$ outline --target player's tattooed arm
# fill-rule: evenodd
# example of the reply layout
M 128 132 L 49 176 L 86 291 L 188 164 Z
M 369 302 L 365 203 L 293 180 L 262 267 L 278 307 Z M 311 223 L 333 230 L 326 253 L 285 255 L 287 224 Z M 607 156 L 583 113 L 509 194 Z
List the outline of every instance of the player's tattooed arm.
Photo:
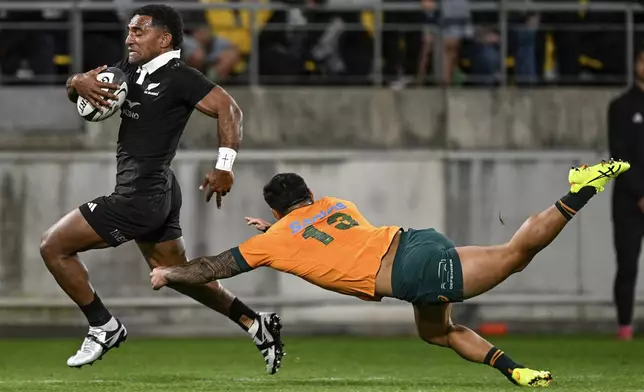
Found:
M 234 257 L 231 251 L 228 250 L 218 255 L 201 257 L 192 260 L 185 264 L 163 269 L 163 275 L 167 283 L 165 284 L 186 284 L 193 285 L 204 284 L 215 280 L 228 278 L 239 274 L 243 272 Z
M 197 103 L 196 108 L 203 113 L 214 118 L 218 118 L 218 127 L 219 147 L 226 147 L 238 151 L 243 137 L 243 113 L 234 99 L 222 88 L 218 86 L 210 91 L 201 101 Z

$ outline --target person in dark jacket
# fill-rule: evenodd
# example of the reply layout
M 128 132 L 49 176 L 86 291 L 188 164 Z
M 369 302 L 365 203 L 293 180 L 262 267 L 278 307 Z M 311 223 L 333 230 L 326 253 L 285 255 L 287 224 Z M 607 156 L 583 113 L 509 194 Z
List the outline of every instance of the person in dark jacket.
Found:
M 614 283 L 614 300 L 616 305 L 619 326 L 618 337 L 623 340 L 632 340 L 633 330 L 632 326 L 636 283 L 642 238 L 644 234 L 644 46 L 636 52 L 636 81 L 634 86 L 611 102 L 608 111 L 608 132 L 611 157 L 627 160 L 631 163 L 631 170 L 616 180 L 613 196 L 612 209 L 614 233 L 614 243 L 617 261 L 617 271 Z

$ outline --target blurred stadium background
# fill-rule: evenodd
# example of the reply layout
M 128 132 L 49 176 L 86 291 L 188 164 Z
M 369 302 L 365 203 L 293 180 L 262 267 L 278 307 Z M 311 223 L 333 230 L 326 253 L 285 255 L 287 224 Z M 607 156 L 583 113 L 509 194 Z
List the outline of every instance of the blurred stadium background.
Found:
M 217 153 L 216 123 L 195 112 L 184 134 L 174 166 L 184 192 L 182 223 L 189 256 L 218 253 L 254 234 L 244 223 L 244 216 L 271 217 L 261 198 L 261 185 L 277 171 L 294 171 L 303 175 L 317 194 L 353 199 L 374 223 L 441 229 L 459 244 L 486 244 L 505 241 L 530 213 L 548 207 L 567 189 L 566 174 L 569 166 L 606 157 L 606 113 L 609 100 L 633 82 L 633 52 L 644 36 L 644 9 L 637 1 L 444 1 L 442 14 L 434 1 L 328 0 L 250 1 L 164 1 L 184 12 L 188 40 L 183 52 L 187 59 L 234 95 L 245 114 L 245 139 L 235 169 L 235 185 L 220 211 L 204 201 L 197 188 Z M 147 0 L 75 1 L 0 0 L 0 336 L 76 336 L 87 327 L 82 314 L 57 286 L 40 259 L 38 246 L 42 232 L 71 208 L 113 190 L 115 170 L 114 153 L 119 117 L 100 123 L 84 123 L 65 97 L 64 82 L 70 73 L 116 62 L 124 54 L 125 25 L 131 10 Z M 476 329 L 501 323 L 511 332 L 613 332 L 616 319 L 611 305 L 614 258 L 608 194 L 593 200 L 556 241 L 524 273 L 514 276 L 491 293 L 456 307 L 455 319 Z M 224 283 L 247 303 L 282 313 L 286 334 L 311 333 L 397 334 L 414 332 L 411 308 L 394 300 L 375 305 L 329 293 L 293 277 L 261 269 Z M 155 294 L 149 287 L 147 267 L 132 242 L 113 250 L 93 251 L 83 256 L 96 290 L 134 334 L 173 336 L 229 335 L 239 333 L 231 322 L 168 290 Z M 644 298 L 644 283 L 640 274 L 638 296 Z

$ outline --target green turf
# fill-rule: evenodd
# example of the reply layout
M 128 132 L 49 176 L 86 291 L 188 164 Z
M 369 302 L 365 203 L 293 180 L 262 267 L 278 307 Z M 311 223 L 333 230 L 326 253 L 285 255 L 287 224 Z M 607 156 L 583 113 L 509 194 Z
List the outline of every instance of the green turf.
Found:
M 24 340 L 0 341 L 0 391 L 58 391 L 73 392 L 116 391 L 120 392 L 149 391 L 193 392 L 202 391 L 293 391 L 302 392 L 325 391 L 440 391 L 453 392 L 518 390 L 497 371 L 486 366 L 467 363 L 449 350 L 431 347 L 415 339 L 373 339 L 342 337 L 338 338 L 287 338 L 287 353 L 282 371 L 276 377 L 264 374 L 262 359 L 250 341 L 245 339 L 146 340 L 133 338 L 117 350 L 111 352 L 93 366 L 79 370 L 66 368 L 66 358 L 78 348 L 78 340 Z M 494 339 L 496 345 L 527 366 L 551 369 L 555 380 L 550 389 L 564 391 L 644 391 L 644 341 L 621 343 L 602 337 L 566 338 L 521 337 Z

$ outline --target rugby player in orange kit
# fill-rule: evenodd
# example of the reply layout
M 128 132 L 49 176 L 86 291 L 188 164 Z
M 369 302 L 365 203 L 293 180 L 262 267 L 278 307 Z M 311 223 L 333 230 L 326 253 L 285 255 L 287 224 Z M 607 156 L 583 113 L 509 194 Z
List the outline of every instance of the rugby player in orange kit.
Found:
M 421 338 L 428 343 L 452 349 L 465 359 L 495 367 L 514 384 L 530 387 L 547 387 L 553 379 L 550 372 L 526 368 L 468 328 L 451 322 L 451 303 L 465 300 L 487 292 L 511 275 L 524 269 L 538 252 L 552 242 L 568 222 L 597 192 L 601 192 L 607 183 L 630 167 L 628 163 L 613 160 L 592 166 L 583 166 L 571 169 L 569 174 L 570 192 L 545 211 L 531 216 L 507 243 L 495 246 L 476 246 L 456 247 L 452 241 L 433 229 L 405 230 L 398 226 L 373 227 L 351 201 L 328 197 L 316 200 L 303 179 L 293 172 L 275 175 L 263 189 L 264 198 L 278 221 L 272 225 L 260 219 L 246 218 L 249 224 L 264 232 L 216 256 L 200 257 L 180 266 L 155 268 L 150 274 L 153 288 L 158 289 L 168 284 L 201 284 L 234 276 L 262 266 L 269 267 L 298 276 L 322 288 L 367 300 L 378 301 L 384 297 L 393 297 L 413 304 L 417 329 Z

